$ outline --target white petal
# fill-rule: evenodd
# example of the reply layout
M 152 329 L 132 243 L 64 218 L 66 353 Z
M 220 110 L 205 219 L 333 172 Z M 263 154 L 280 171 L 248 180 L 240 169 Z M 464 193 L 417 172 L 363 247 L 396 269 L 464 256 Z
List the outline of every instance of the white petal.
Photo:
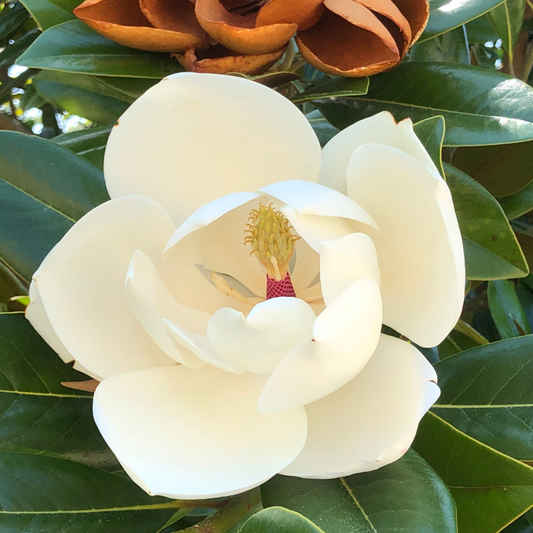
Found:
M 176 498 L 197 499 L 231 495 L 260 484 L 288 465 L 302 449 L 306 438 L 306 417 L 304 408 L 296 408 L 280 413 L 263 415 L 256 411 L 256 402 L 266 378 L 249 373 L 238 376 L 209 367 L 197 371 L 181 366 L 171 368 L 153 368 L 148 370 L 123 374 L 106 380 L 97 388 L 94 398 L 94 416 L 101 433 L 121 463 L 139 485 L 150 494 Z
M 240 374 L 244 373 L 244 370 L 227 361 L 216 352 L 207 336 L 188 331 L 166 319 L 162 320 L 168 333 L 180 347 L 185 349 L 203 361 L 225 371 Z
M 254 306 L 246 318 L 242 313 L 229 308 L 223 308 L 216 312 L 210 320 L 208 328 L 208 336 L 214 348 L 222 357 L 235 365 L 247 371 L 257 373 L 271 373 L 284 357 L 295 347 L 310 340 L 313 335 L 313 324 L 316 317 L 310 306 L 300 299 L 279 297 L 271 299 Z
M 250 255 L 251 248 L 244 244 L 245 231 L 251 209 L 257 207 L 264 196 L 256 193 L 236 193 L 213 201 L 193 213 L 174 233 L 166 246 L 165 261 L 172 263 L 189 263 L 202 265 L 207 270 L 225 274 L 237 279 L 255 294 L 265 297 L 266 287 L 266 275 L 258 260 Z
M 330 394 L 344 385 L 358 374 L 369 360 L 378 343 L 382 321 L 381 301 L 378 284 L 374 280 L 366 278 L 358 281 L 349 287 L 319 315 L 314 324 L 312 340 L 295 348 L 279 365 L 272 374 L 259 400 L 258 409 L 262 412 L 273 412 L 299 405 L 304 405 Z
M 354 198 L 373 215 L 381 231 L 372 237 L 377 250 L 382 283 L 384 322 L 420 345 L 429 347 L 439 344 L 453 328 L 460 316 L 463 300 L 465 273 L 462 241 L 449 189 L 440 176 L 412 157 L 394 148 L 377 144 L 367 144 L 357 149 L 350 162 L 347 173 L 349 195 Z
M 282 473 L 293 476 L 321 478 L 334 478 L 377 469 L 398 459 L 406 452 L 414 438 L 419 421 L 432 404 L 436 401 L 440 392 L 436 382 L 437 377 L 433 368 L 421 353 L 409 343 L 383 334 L 376 351 L 368 363 L 358 376 L 336 392 L 306 407 L 309 423 L 308 438 L 302 454 Z
M 167 319 L 188 330 L 205 335 L 211 314 L 185 306 L 176 301 L 165 285 L 152 261 L 142 252 L 137 250 L 134 255 L 129 267 L 126 278 L 126 293 L 131 307 L 135 315 L 153 340 L 168 356 L 180 363 L 193 368 L 198 368 L 206 364 L 187 350 L 180 350 L 169 335 L 163 323 L 163 319 Z
M 105 378 L 124 371 L 175 364 L 173 360 L 167 357 L 151 339 L 135 317 L 128 303 L 124 284 L 128 267 L 135 250 L 141 249 L 157 264 L 161 263 L 163 248 L 174 228 L 172 221 L 163 208 L 151 200 L 141 197 L 126 197 L 105 203 L 88 213 L 74 225 L 47 257 L 35 275 L 34 279 L 51 324 L 67 350 L 84 367 L 94 374 Z
M 397 124 L 391 114 L 387 112 L 382 112 L 374 116 L 359 121 L 343 130 L 332 138 L 325 146 L 322 153 L 322 165 L 320 174 L 319 183 L 335 189 L 344 194 L 347 192 L 346 183 L 346 171 L 353 152 L 359 147 L 368 143 L 378 143 L 396 148 L 415 158 L 435 172 L 439 173 L 424 147 L 414 132 L 411 120 L 407 119 Z
M 348 287 L 358 280 L 365 278 L 374 279 L 379 285 L 381 280 L 378 263 L 377 253 L 371 238 L 367 235 L 362 233 L 353 233 L 335 240 L 321 242 L 320 259 L 320 276 L 322 293 L 327 306 Z
M 288 180 L 263 187 L 259 190 L 289 205 L 299 215 L 318 215 L 326 217 L 339 217 L 359 222 L 376 228 L 374 220 L 363 208 L 350 198 L 332 189 L 316 183 L 294 180 Z
M 230 193 L 254 189 L 280 180 L 293 179 L 317 181 L 320 167 L 320 147 L 314 132 L 303 114 L 286 98 L 275 91 L 255 82 L 236 77 L 207 74 L 182 73 L 168 77 L 150 89 L 130 106 L 113 129 L 106 148 L 105 167 L 106 184 L 111 197 L 133 194 L 140 194 L 153 198 L 169 211 L 177 224 L 182 223 L 188 216 L 205 203 Z
M 53 328 L 47 315 L 40 295 L 37 288 L 35 281 L 31 281 L 29 292 L 30 302 L 25 311 L 25 316 L 37 332 L 60 357 L 66 363 L 72 362 L 73 358 L 64 345 Z

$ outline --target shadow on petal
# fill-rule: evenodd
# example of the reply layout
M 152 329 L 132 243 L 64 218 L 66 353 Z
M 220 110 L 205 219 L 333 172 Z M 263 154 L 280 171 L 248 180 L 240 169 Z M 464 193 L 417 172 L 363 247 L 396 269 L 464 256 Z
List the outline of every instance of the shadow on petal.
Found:
M 205 46 L 205 40 L 197 34 L 190 33 L 186 23 L 183 31 L 173 31 L 153 27 L 142 12 L 137 0 L 87 0 L 74 10 L 74 14 L 98 33 L 122 45 L 143 50 L 157 52 L 179 52 L 194 47 Z

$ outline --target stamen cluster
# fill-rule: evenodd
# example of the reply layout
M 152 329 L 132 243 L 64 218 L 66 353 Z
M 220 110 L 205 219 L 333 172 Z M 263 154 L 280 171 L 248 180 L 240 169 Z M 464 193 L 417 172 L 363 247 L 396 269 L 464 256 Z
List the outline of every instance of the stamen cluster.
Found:
M 295 243 L 300 237 L 292 232 L 293 228 L 281 211 L 275 210 L 272 202 L 267 206 L 261 204 L 250 212 L 249 221 L 246 226 L 244 244 L 250 244 L 252 250 L 250 255 L 254 255 L 266 269 L 268 276 L 279 281 L 287 275 L 289 263 L 295 250 Z

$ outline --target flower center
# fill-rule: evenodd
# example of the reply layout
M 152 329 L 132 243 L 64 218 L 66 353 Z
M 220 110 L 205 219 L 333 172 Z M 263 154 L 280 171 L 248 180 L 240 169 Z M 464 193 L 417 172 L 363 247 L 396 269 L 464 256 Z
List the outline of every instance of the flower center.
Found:
M 251 211 L 246 227 L 244 243 L 250 245 L 252 249 L 250 255 L 255 256 L 267 271 L 267 299 L 282 296 L 295 296 L 289 272 L 289 263 L 294 253 L 295 243 L 300 237 L 293 233 L 293 229 L 286 217 L 279 211 L 274 209 L 273 204 L 271 203 L 267 206 L 260 204 L 258 208 Z

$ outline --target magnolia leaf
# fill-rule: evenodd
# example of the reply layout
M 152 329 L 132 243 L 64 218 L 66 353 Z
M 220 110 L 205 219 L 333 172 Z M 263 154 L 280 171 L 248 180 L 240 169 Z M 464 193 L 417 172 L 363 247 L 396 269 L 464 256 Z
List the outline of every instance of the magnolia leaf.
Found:
M 511 63 L 513 60 L 514 54 L 514 50 L 523 22 L 526 0 L 507 0 L 488 13 L 488 17 L 501 40 L 503 49 L 508 53 Z
M 426 149 L 435 165 L 441 174 L 442 177 L 445 177 L 442 159 L 442 149 L 445 133 L 445 124 L 444 117 L 440 116 L 436 116 L 424 120 L 414 124 L 414 131 Z
M 413 447 L 438 473 L 451 491 L 457 505 L 457 518 L 460 533 L 496 533 L 523 513 L 533 505 L 533 469 L 524 464 L 498 452 L 461 432 L 435 414 L 430 412 L 422 419 Z M 456 355 L 438 364 L 446 365 L 448 361 L 460 356 Z M 465 380 L 472 379 L 473 375 L 465 375 Z M 483 347 L 477 350 L 487 349 Z
M 391 112 L 397 121 L 410 117 L 415 123 L 436 115 L 442 115 L 446 122 L 445 146 L 471 146 L 509 143 L 533 139 L 533 89 L 524 83 L 498 72 L 465 65 L 423 62 L 419 63 L 403 63 L 393 71 L 373 76 L 367 95 L 342 98 L 318 100 L 314 103 L 333 126 L 343 129 L 356 121 L 373 115 L 384 110 Z
M 61 238 L 77 219 L 108 198 L 101 172 L 88 162 L 66 149 L 46 140 L 18 133 L 3 131 L 0 135 L 0 227 L 0 260 L 25 281 L 29 282 L 33 273 L 50 250 Z
M 58 24 L 75 19 L 75 17 L 71 11 L 62 8 L 47 0 L 20 0 L 29 12 L 41 30 L 46 30 Z
M 292 98 L 293 103 L 300 103 L 325 98 L 347 97 L 367 94 L 369 86 L 369 78 L 344 78 L 340 77 L 335 79 L 326 81 L 318 85 L 312 87 Z
M 532 333 L 526 316 L 516 292 L 514 285 L 511 281 L 503 280 L 489 282 L 487 292 L 489 308 L 493 319 L 500 335 L 503 339 L 515 337 Z
M 173 59 L 167 54 L 161 54 L 146 52 L 125 47 L 99 35 L 81 21 L 75 20 L 62 23 L 47 30 L 38 38 L 18 60 L 17 64 L 24 67 L 105 76 L 117 76 L 160 79 L 168 75 L 182 70 L 177 61 Z
M 339 131 L 339 130 L 330 124 L 322 115 L 319 110 L 315 109 L 306 115 L 306 117 L 311 125 L 314 131 L 317 136 L 321 146 L 325 146 Z
M 502 0 L 468 0 L 459 2 L 456 0 L 431 0 L 430 5 L 430 15 L 428 23 L 419 41 L 420 42 L 430 39 L 449 31 L 476 18 L 493 9 L 502 3 Z
M 272 507 L 267 509 L 260 511 L 247 520 L 243 526 L 238 533 L 325 533 L 318 527 L 309 520 L 300 514 L 281 507 Z
M 264 507 L 282 506 L 303 515 L 327 533 L 382 533 L 396 531 L 435 533 L 456 533 L 455 514 L 455 505 L 446 487 L 432 469 L 414 451 L 409 451 L 403 458 L 392 464 L 375 471 L 336 479 L 322 480 L 305 479 L 282 476 L 276 476 L 261 487 Z
M 432 408 L 433 412 L 461 431 L 482 442 L 498 450 L 519 460 L 533 461 L 533 359 L 530 355 L 533 351 L 533 335 L 501 341 L 462 352 L 437 363 L 435 367 L 439 377 L 439 385 L 442 391 L 441 396 Z
M 450 165 L 444 165 L 447 178 L 447 182 L 451 190 L 464 244 L 466 263 L 466 273 L 468 279 L 479 280 L 490 280 L 515 278 L 527 276 L 528 266 L 515 235 L 500 206 L 494 198 L 477 182 L 462 172 Z
M 105 148 L 111 129 L 109 126 L 103 126 L 66 133 L 55 137 L 52 141 L 59 145 L 69 149 L 99 168 L 102 169 L 103 165 Z

